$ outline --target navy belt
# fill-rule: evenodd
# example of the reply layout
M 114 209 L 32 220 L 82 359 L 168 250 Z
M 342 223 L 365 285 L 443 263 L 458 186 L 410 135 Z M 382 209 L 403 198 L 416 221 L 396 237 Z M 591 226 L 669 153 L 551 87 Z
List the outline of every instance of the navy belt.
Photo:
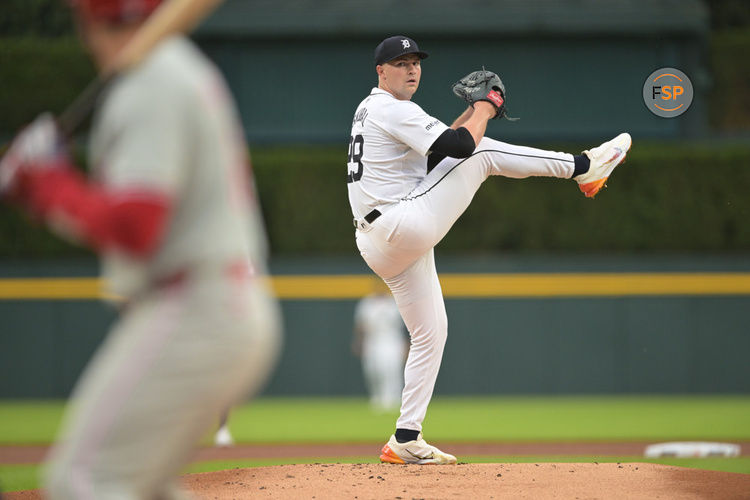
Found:
M 372 211 L 367 214 L 364 218 L 366 222 L 370 224 L 376 220 L 376 219 L 382 215 L 380 211 L 376 209 L 373 209 Z
M 370 226 L 369 225 L 382 215 L 380 211 L 376 209 L 374 209 L 361 219 L 353 219 L 354 227 L 362 231 L 366 232 L 370 230 Z

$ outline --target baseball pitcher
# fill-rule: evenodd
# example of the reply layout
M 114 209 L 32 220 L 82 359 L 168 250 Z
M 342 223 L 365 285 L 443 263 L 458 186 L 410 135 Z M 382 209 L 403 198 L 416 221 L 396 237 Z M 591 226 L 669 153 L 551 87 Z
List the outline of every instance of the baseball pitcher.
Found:
M 438 373 L 447 336 L 447 319 L 432 249 L 445 235 L 468 206 L 482 182 L 493 175 L 515 178 L 544 176 L 575 180 L 586 197 L 593 197 L 600 191 L 616 166 L 622 163 L 631 145 L 631 137 L 626 133 L 579 155 L 547 151 L 500 142 L 484 136 L 488 120 L 505 116 L 506 89 L 497 75 L 483 69 L 469 74 L 454 85 L 453 92 L 469 105 L 450 127 L 410 100 L 418 88 L 421 76 L 421 61 L 429 55 L 420 50 L 414 40 L 403 35 L 385 38 L 376 48 L 374 61 L 379 83 L 358 106 L 353 118 L 348 157 L 348 193 L 356 230 L 356 244 L 365 262 L 390 288 L 412 339 L 404 373 L 405 384 L 396 430 L 382 450 L 380 461 L 392 463 L 454 464 L 457 458 L 425 442 L 422 436 L 422 426 Z
M 263 279 L 265 242 L 236 110 L 221 75 L 188 38 L 178 34 L 162 41 L 136 67 L 118 76 L 104 94 L 95 113 L 89 151 L 93 174 L 87 178 L 73 167 L 56 124 L 49 115 L 43 115 L 19 134 L 0 163 L 5 197 L 49 225 L 53 231 L 94 248 L 100 254 L 104 277 L 111 293 L 127 299 L 121 315 L 76 386 L 61 437 L 50 457 L 44 485 L 49 498 L 78 500 L 184 498 L 175 480 L 197 441 L 212 427 L 219 413 L 262 384 L 275 359 L 279 338 L 279 313 Z M 158 6 L 159 0 L 71 0 L 80 32 L 99 69 L 106 68 Z

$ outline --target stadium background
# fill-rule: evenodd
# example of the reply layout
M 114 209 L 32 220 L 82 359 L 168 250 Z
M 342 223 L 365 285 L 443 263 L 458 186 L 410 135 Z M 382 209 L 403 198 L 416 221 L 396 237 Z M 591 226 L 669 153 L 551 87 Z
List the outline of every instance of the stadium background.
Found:
M 625 129 L 636 141 L 628 162 L 596 201 L 581 199 L 574 186 L 540 180 L 487 182 L 446 240 L 437 247 L 439 272 L 458 281 L 454 292 L 446 289 L 450 334 L 436 394 L 747 393 L 750 389 L 748 310 L 750 303 L 750 140 L 750 70 L 747 2 L 645 1 L 557 2 L 301 1 L 285 2 L 229 0 L 194 36 L 226 75 L 241 109 L 270 237 L 273 277 L 291 279 L 281 295 L 286 325 L 285 353 L 266 391 L 266 395 L 353 395 L 365 392 L 359 365 L 349 350 L 353 308 L 368 270 L 356 255 L 344 182 L 345 146 L 353 108 L 375 82 L 371 50 L 383 36 L 402 32 L 414 37 L 430 55 L 416 102 L 447 122 L 462 109 L 448 88 L 460 76 L 482 65 L 499 72 L 508 86 L 509 110 L 521 121 L 492 123 L 488 134 L 504 140 L 575 152 Z M 94 256 L 30 227 L 18 214 L 4 208 L 0 214 L 0 316 L 3 320 L 0 356 L 0 398 L 64 398 L 116 313 L 98 297 Z M 61 111 L 94 74 L 72 34 L 66 13 L 57 0 L 9 1 L 0 14 L 0 137 L 6 138 L 41 110 Z M 641 98 L 642 83 L 654 69 L 671 66 L 681 69 L 692 79 L 696 94 L 689 112 L 669 121 L 650 114 Z M 482 297 L 464 292 L 484 279 L 500 285 Z M 502 291 L 503 280 L 516 277 L 523 283 L 509 295 Z M 585 280 L 593 277 L 608 281 L 606 293 Z M 654 288 L 628 287 L 633 278 Z M 552 285 L 568 277 L 561 289 Z

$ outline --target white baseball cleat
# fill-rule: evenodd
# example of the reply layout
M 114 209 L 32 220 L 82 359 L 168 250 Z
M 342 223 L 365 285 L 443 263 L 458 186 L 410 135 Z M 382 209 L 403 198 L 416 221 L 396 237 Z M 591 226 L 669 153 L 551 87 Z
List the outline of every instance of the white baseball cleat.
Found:
M 403 443 L 399 443 L 393 434 L 387 444 L 383 446 L 380 457 L 381 462 L 399 464 L 439 465 L 456 464 L 457 461 L 455 456 L 443 452 L 437 448 L 426 443 L 420 433 L 417 439 Z
M 221 426 L 215 434 L 214 443 L 217 446 L 226 447 L 234 445 L 234 441 L 229 430 L 226 426 Z
M 624 162 L 627 153 L 631 146 L 632 142 L 631 136 L 627 133 L 621 133 L 613 139 L 599 146 L 583 152 L 590 160 L 590 166 L 589 171 L 576 177 L 575 179 L 579 185 L 579 187 L 586 197 L 594 197 L 600 190 L 606 186 L 606 181 L 615 167 Z

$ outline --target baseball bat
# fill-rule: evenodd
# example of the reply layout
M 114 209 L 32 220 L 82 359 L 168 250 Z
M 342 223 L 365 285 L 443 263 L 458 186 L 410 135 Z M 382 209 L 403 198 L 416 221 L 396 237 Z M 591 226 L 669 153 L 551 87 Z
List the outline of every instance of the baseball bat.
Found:
M 64 135 L 70 138 L 92 110 L 100 94 L 117 75 L 134 67 L 162 40 L 175 33 L 189 32 L 223 0 L 166 0 L 146 20 L 140 28 L 118 54 L 110 65 L 102 69 L 99 74 L 69 106 L 57 117 L 57 124 Z M 3 196 L 15 175 L 17 165 L 12 164 L 0 170 L 0 197 Z
M 149 52 L 163 39 L 173 34 L 189 32 L 204 18 L 212 12 L 223 0 L 167 0 L 159 6 L 118 54 L 111 64 L 101 70 L 97 78 L 89 84 L 86 88 L 58 117 L 57 122 L 62 132 L 69 137 L 78 128 L 92 110 L 99 95 L 117 75 L 138 65 Z

